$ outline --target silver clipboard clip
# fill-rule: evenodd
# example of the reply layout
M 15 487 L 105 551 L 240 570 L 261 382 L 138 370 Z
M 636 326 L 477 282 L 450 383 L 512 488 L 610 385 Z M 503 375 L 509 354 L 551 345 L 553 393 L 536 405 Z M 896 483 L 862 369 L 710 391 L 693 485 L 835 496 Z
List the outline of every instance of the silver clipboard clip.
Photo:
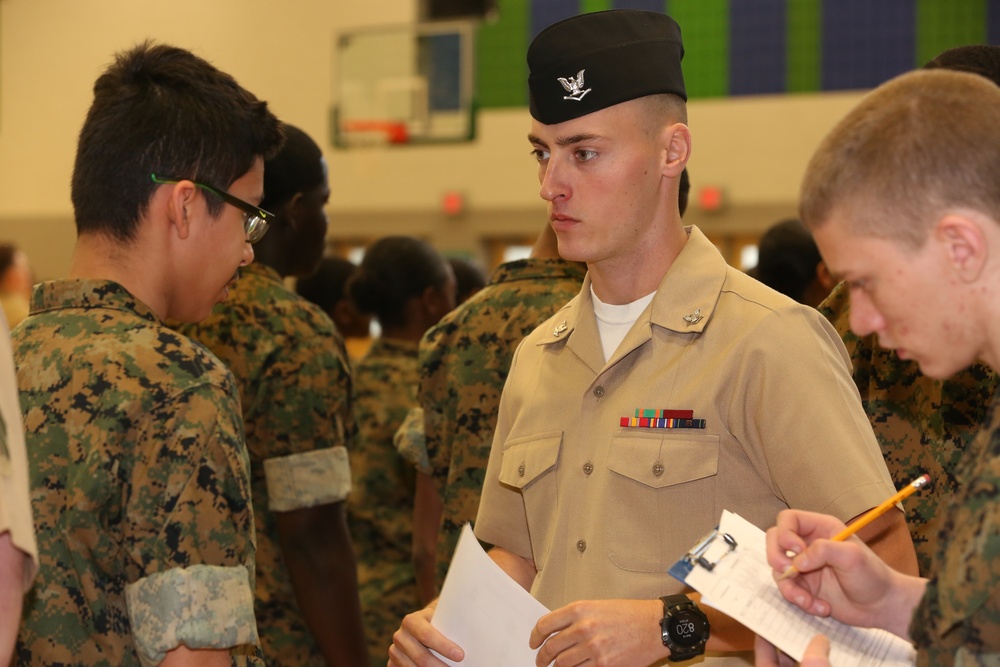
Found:
M 691 566 L 697 564 L 710 571 L 727 555 L 731 553 L 737 548 L 737 542 L 733 537 L 727 533 L 720 533 L 718 529 L 715 529 L 704 537 L 684 556 L 683 560 Z M 720 535 L 727 548 L 713 561 L 706 559 L 706 554 L 713 543 Z
M 713 570 L 723 558 L 734 551 L 738 546 L 736 540 L 727 533 L 720 533 L 717 527 L 702 538 L 682 557 L 668 570 L 669 574 L 684 583 L 696 564 L 709 571 Z M 721 537 L 721 541 L 716 539 Z

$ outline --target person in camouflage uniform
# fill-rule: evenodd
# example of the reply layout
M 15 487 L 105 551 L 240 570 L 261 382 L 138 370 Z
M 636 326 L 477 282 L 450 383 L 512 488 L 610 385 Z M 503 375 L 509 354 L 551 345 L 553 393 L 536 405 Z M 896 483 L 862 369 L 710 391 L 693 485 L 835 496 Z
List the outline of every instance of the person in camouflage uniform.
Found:
M 893 351 L 878 347 L 873 335 L 858 337 L 850 331 L 850 304 L 847 284 L 839 283 L 819 308 L 841 335 L 852 361 L 854 378 L 891 475 L 898 488 L 927 473 L 933 482 L 905 502 L 906 519 L 916 550 L 920 572 L 927 575 L 938 546 L 937 539 L 947 516 L 943 510 L 958 491 L 959 465 L 965 449 L 984 421 L 997 386 L 996 374 L 986 365 L 978 363 L 943 381 L 922 375 L 916 362 L 900 359 Z
M 279 666 L 334 665 L 353 667 L 367 662 L 358 597 L 355 559 L 346 523 L 346 497 L 351 483 L 346 446 L 354 431 L 349 365 L 334 323 L 321 309 L 285 287 L 284 276 L 309 274 L 320 261 L 328 223 L 324 208 L 330 195 L 326 165 L 319 146 L 299 128 L 285 124 L 286 142 L 280 153 L 265 163 L 263 206 L 277 215 L 266 238 L 255 246 L 257 261 L 245 269 L 226 303 L 218 306 L 207 320 L 179 329 L 212 350 L 235 374 L 240 393 L 250 464 L 257 537 L 256 616 L 266 663 Z
M 392 636 L 402 617 L 418 605 L 414 569 L 410 558 L 415 485 L 413 467 L 397 453 L 392 439 L 410 409 L 416 405 L 419 379 L 417 371 L 418 342 L 425 331 L 454 307 L 456 285 L 449 263 L 428 244 L 412 237 L 386 237 L 373 244 L 367 251 L 356 275 L 348 285 L 349 293 L 361 312 L 373 313 L 383 332 L 356 366 L 354 404 L 358 427 L 357 446 L 350 451 L 354 485 L 350 501 L 350 529 L 357 548 L 359 586 L 372 665 L 384 665 Z
M 423 525 L 424 534 L 414 534 L 415 557 L 423 604 L 428 603 L 442 584 L 462 527 L 476 518 L 482 484 L 496 422 L 500 396 L 515 347 L 522 338 L 578 293 L 587 269 L 584 265 L 559 259 L 554 234 L 547 224 L 529 258 L 505 263 L 495 270 L 488 285 L 430 329 L 421 340 L 419 360 L 420 376 L 419 400 L 423 413 L 429 472 L 418 471 L 418 487 L 426 484 L 441 506 L 435 519 L 416 523 L 415 532 Z M 417 515 L 422 512 L 419 488 Z
M 808 166 L 802 189 L 802 220 L 811 228 L 830 270 L 844 279 L 851 298 L 850 328 L 860 337 L 878 335 L 878 343 L 917 363 L 924 374 L 945 379 L 980 359 L 995 371 L 1000 367 L 1000 336 L 995 325 L 1000 317 L 1000 188 L 1000 88 L 979 76 L 962 72 L 931 70 L 904 74 L 872 91 L 823 141 Z M 985 422 L 956 465 L 957 492 L 936 510 L 942 514 L 935 552 L 926 578 L 904 575 L 886 568 L 859 540 L 829 541 L 844 525 L 826 515 L 784 511 L 768 534 L 768 560 L 777 573 L 793 563 L 801 574 L 778 583 L 784 597 L 807 611 L 861 626 L 879 627 L 914 641 L 917 665 L 1000 665 L 1000 546 L 1000 402 L 994 399 Z M 777 664 L 777 654 L 766 642 L 758 640 L 758 665 Z M 824 643 L 814 640 L 807 655 L 813 665 L 827 664 Z
M 78 235 L 69 278 L 35 286 L 31 313 L 13 335 L 40 559 L 37 583 L 26 599 L 15 659 L 21 665 L 80 664 L 95 666 L 202 664 L 261 664 L 253 606 L 255 537 L 248 464 L 235 381 L 220 361 L 203 347 L 165 327 L 164 320 L 198 321 L 226 296 L 240 267 L 253 261 L 252 243 L 266 230 L 268 214 L 255 205 L 263 193 L 263 161 L 280 147 L 284 135 L 268 106 L 205 61 L 175 46 L 144 44 L 120 54 L 94 85 L 94 99 L 81 132 L 71 186 Z

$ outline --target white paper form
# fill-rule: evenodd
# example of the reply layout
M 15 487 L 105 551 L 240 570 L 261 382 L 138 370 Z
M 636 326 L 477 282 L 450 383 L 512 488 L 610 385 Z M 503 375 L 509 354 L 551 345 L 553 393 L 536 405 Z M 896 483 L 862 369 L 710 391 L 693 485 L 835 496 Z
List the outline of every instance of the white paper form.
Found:
M 763 531 L 732 512 L 723 511 L 718 533 L 731 535 L 737 543 L 735 550 L 722 557 L 712 571 L 696 564 L 685 579 L 686 583 L 702 594 L 704 603 L 739 621 L 795 659 L 801 660 L 810 639 L 821 632 L 831 640 L 830 661 L 832 665 L 865 667 L 884 666 L 912 666 L 915 661 L 915 652 L 910 643 L 884 630 L 848 626 L 833 619 L 816 617 L 801 610 L 782 597 L 766 559 L 766 539 Z M 717 539 L 705 555 L 706 560 L 713 563 L 729 548 L 721 539 Z
M 503 571 L 484 551 L 473 533 L 470 525 L 466 524 L 462 531 L 431 622 L 433 626 L 465 650 L 465 659 L 457 663 L 435 653 L 446 664 L 461 667 L 534 667 L 537 650 L 529 649 L 528 642 L 531 631 L 538 619 L 550 611 Z

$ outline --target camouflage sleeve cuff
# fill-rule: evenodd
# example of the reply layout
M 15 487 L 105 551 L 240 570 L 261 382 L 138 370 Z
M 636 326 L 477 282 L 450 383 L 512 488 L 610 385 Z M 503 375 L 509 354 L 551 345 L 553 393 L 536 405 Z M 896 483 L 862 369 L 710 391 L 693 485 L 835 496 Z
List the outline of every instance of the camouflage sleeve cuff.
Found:
M 134 641 L 143 667 L 158 665 L 165 658 L 166 653 L 183 645 L 190 649 L 225 649 L 247 644 L 257 645 L 258 637 L 254 613 L 254 601 L 247 569 L 241 566 L 233 567 L 195 565 L 185 568 L 176 568 L 148 576 L 126 587 L 126 600 Z
M 268 495 L 268 505 L 270 510 L 277 512 L 290 511 L 342 501 L 347 497 L 351 487 L 351 476 L 347 450 L 343 445 L 264 460 L 264 466 Z
M 427 447 L 424 422 L 424 410 L 420 407 L 415 407 L 410 410 L 394 436 L 394 445 L 403 459 L 413 464 L 417 470 L 428 475 L 432 473 Z

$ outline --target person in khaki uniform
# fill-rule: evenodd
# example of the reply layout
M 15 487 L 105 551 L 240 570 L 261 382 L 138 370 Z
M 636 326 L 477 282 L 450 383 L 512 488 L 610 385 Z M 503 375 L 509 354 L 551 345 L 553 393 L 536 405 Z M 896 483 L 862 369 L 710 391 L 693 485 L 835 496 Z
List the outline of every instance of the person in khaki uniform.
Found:
M 71 189 L 78 234 L 68 278 L 35 285 L 30 315 L 12 333 L 26 441 L 40 565 L 36 584 L 26 599 L 17 649 L 18 665 L 142 666 L 261 664 L 253 601 L 255 540 L 248 459 L 235 380 L 219 359 L 194 341 L 169 329 L 164 322 L 203 320 L 217 302 L 224 301 L 272 216 L 257 206 L 263 194 L 263 161 L 279 149 L 284 138 L 278 120 L 262 102 L 203 59 L 175 46 L 145 43 L 119 54 L 94 85 L 94 99 L 80 133 Z
M 38 568 L 38 558 L 30 500 L 26 453 L 12 351 L 6 319 L 0 311 L 0 666 L 10 665 L 20 621 L 23 597 L 30 587 Z
M 745 664 L 754 639 L 748 630 L 710 609 L 699 611 L 667 569 L 716 524 L 723 509 L 733 510 L 763 528 L 772 525 L 778 512 L 788 506 L 824 508 L 850 521 L 895 492 L 850 376 L 846 353 L 835 331 L 819 313 L 771 290 L 729 266 L 698 228 L 682 226 L 677 203 L 679 179 L 691 151 L 691 134 L 686 125 L 679 26 L 663 13 L 615 10 L 574 17 L 543 30 L 528 49 L 532 121 L 529 138 L 538 161 L 541 190 L 563 257 L 588 263 L 588 276 L 578 296 L 520 343 L 505 387 L 475 530 L 478 539 L 495 545 L 490 557 L 549 609 L 525 641 L 539 649 L 536 664 L 650 665 L 712 652 L 711 664 Z M 431 609 L 408 616 L 396 638 L 394 664 L 404 665 L 430 647 L 453 659 L 463 651 L 428 625 Z M 900 511 L 892 511 L 866 533 L 895 566 L 915 572 L 915 555 Z M 659 621 L 682 610 L 709 616 L 708 645 L 686 644 Z M 648 409 L 680 411 L 688 428 L 654 428 L 630 418 Z

